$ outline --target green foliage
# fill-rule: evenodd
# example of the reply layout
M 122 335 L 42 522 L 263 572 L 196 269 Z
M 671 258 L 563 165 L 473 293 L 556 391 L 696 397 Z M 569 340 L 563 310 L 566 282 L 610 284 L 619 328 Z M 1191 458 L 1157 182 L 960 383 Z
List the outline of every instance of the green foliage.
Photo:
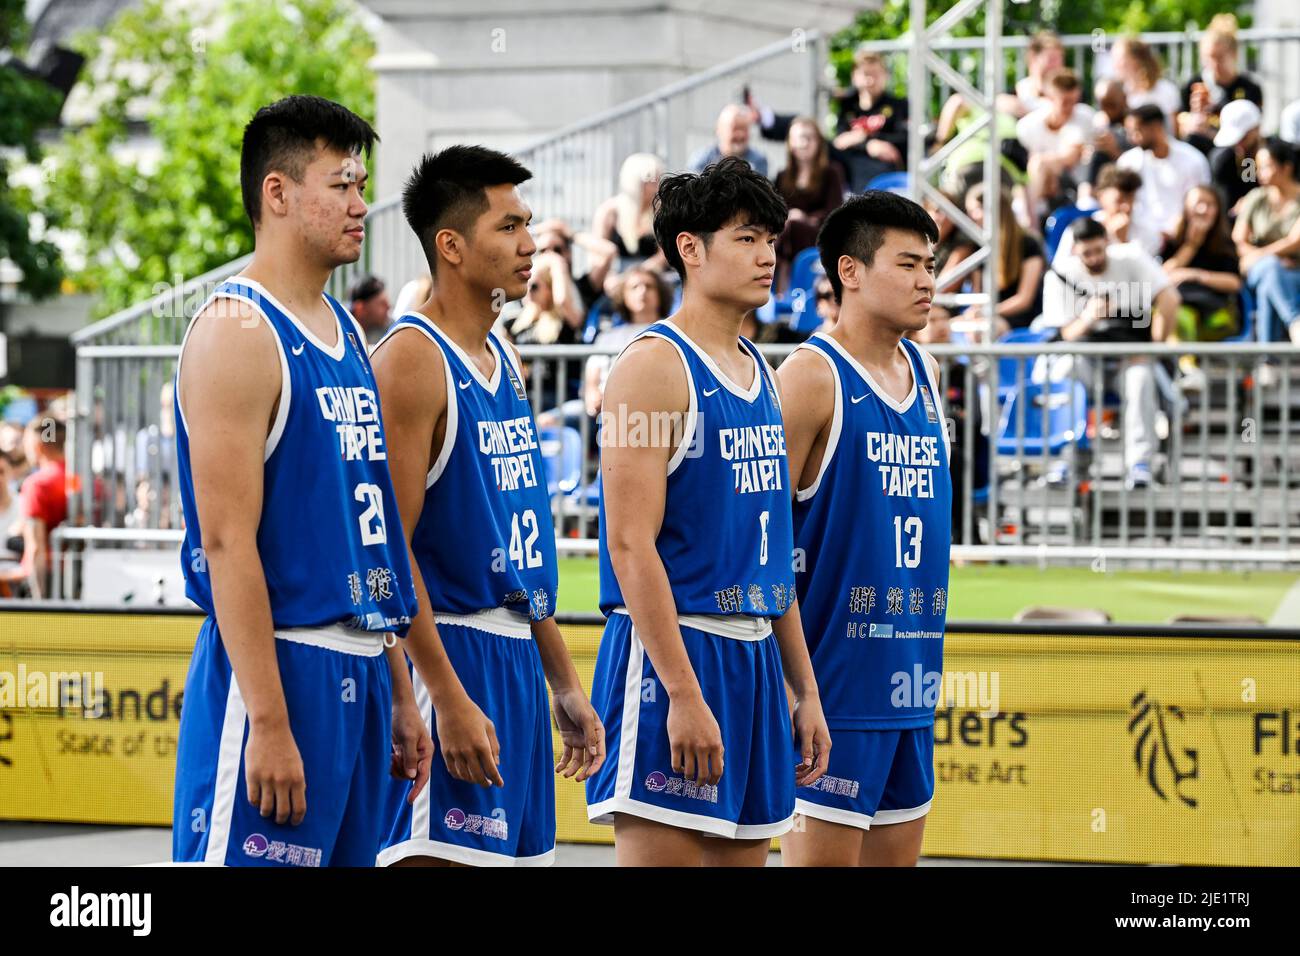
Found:
M 0 258 L 10 258 L 23 272 L 19 288 L 34 299 L 46 298 L 58 290 L 62 276 L 58 250 L 51 241 L 32 239 L 30 225 L 32 216 L 40 211 L 30 189 L 10 184 L 9 163 L 0 152 Z M 0 150 L 20 150 L 29 163 L 39 162 L 42 155 L 36 133 L 57 119 L 59 94 L 44 83 L 24 75 L 7 62 L 0 64 L 0 104 Z M 28 35 L 23 0 L 0 0 L 0 52 L 19 58 Z M 54 224 L 54 217 L 45 214 L 46 226 Z
M 239 160 L 243 128 L 258 108 L 294 92 L 331 98 L 365 117 L 373 116 L 373 75 L 366 65 L 374 47 L 350 0 L 290 0 L 272 5 L 258 0 L 226 0 L 210 12 L 159 0 L 147 0 L 119 16 L 105 33 L 78 40 L 89 60 L 82 77 L 99 108 L 95 122 L 67 136 L 61 150 L 56 198 L 68 226 L 84 236 L 88 265 L 77 281 L 101 294 L 95 312 L 105 315 L 153 295 L 156 284 L 173 282 L 176 274 L 190 279 L 252 250 L 252 230 L 243 211 L 239 187 Z M 143 123 L 158 152 L 143 158 L 124 148 Z

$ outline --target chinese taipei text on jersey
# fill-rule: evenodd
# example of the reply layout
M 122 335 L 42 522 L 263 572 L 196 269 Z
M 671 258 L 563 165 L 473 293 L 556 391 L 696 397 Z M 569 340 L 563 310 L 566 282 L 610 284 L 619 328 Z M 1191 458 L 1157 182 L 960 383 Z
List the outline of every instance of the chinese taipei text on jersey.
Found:
M 687 376 L 689 403 L 683 440 L 669 462 L 663 522 L 655 543 L 673 593 L 685 648 L 708 705 L 721 729 L 726 765 L 718 785 L 700 787 L 673 772 L 666 725 L 669 699 L 625 609 L 606 543 L 603 499 L 600 526 L 600 605 L 608 617 L 595 668 L 593 703 L 606 727 L 607 761 L 587 783 L 588 814 L 594 822 L 610 823 L 617 812 L 739 840 L 769 837 L 788 830 L 794 810 L 794 762 L 790 759 L 792 731 L 778 646 L 770 620 L 782 615 L 794 599 L 790 490 L 780 403 L 769 367 L 750 342 L 739 340 L 755 364 L 752 385 L 743 389 L 724 375 L 713 360 L 670 321 L 662 321 L 641 334 L 665 339 L 676 350 Z M 616 415 L 603 426 L 618 428 Z
M 272 330 L 279 355 L 281 387 L 277 412 L 266 442 L 262 504 L 257 546 L 269 596 L 277 659 L 291 730 L 305 769 L 308 807 L 298 827 L 262 818 L 246 797 L 244 753 L 249 731 L 246 708 L 220 635 L 192 485 L 188 426 L 180 400 L 178 363 L 175 394 L 180 495 L 187 525 L 181 558 L 189 597 L 209 614 L 201 627 L 187 678 L 179 738 L 174 802 L 173 855 L 177 862 L 273 866 L 372 865 L 382 836 L 382 802 L 389 764 L 391 687 L 383 640 L 388 632 L 404 633 L 417 606 L 414 587 L 387 467 L 383 427 L 373 378 L 360 329 L 337 301 L 323 296 L 338 322 L 333 346 L 327 345 L 256 282 L 238 276 L 219 285 L 211 298 L 247 302 Z
M 927 813 L 933 793 L 933 721 L 941 681 L 950 551 L 951 499 L 947 435 L 934 379 L 920 350 L 905 338 L 900 346 L 910 362 L 913 384 L 909 396 L 897 403 L 875 383 L 868 372 L 832 337 L 818 333 L 802 345 L 828 362 L 836 385 L 831 430 L 815 482 L 797 492 L 794 519 L 801 617 L 833 743 L 827 775 L 797 792 L 797 811 L 817 818 L 859 827 L 912 820 Z
M 433 760 L 429 783 L 412 805 L 406 801 L 410 782 L 390 779 L 385 823 L 387 837 L 379 861 L 382 866 L 410 856 L 429 856 L 471 865 L 545 865 L 554 861 L 555 821 L 552 738 L 546 682 L 529 623 L 553 615 L 559 576 L 547 483 L 535 422 L 515 354 L 493 333 L 487 338 L 497 364 L 487 379 L 469 356 L 424 315 L 408 312 L 387 333 L 423 334 L 440 349 L 447 390 L 446 429 L 440 452 L 428 475 L 422 513 L 412 534 L 412 549 L 428 591 L 441 642 L 466 692 L 493 723 L 500 745 L 502 787 L 483 788 L 451 777 L 440 755 Z M 428 689 L 412 666 L 416 700 L 436 741 L 437 729 Z

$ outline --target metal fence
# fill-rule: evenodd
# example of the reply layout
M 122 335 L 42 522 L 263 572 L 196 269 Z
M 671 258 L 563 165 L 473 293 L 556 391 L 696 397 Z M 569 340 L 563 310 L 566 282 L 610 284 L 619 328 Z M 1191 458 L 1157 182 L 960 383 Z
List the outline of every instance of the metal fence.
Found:
M 943 366 L 944 403 L 953 450 L 954 556 L 964 559 L 1182 566 L 1300 567 L 1300 348 L 1286 344 L 1114 345 L 1054 343 L 980 346 L 938 345 L 930 348 Z M 78 355 L 89 379 L 102 384 L 102 398 L 86 418 L 102 424 L 79 439 L 78 455 L 88 463 L 76 490 L 77 510 L 91 527 L 66 526 L 54 546 L 64 554 L 64 597 L 80 593 L 76 554 L 108 548 L 176 548 L 182 526 L 176 479 L 170 385 L 178 349 L 174 346 L 85 346 Z M 612 359 L 609 349 L 585 346 L 523 346 L 529 392 L 538 421 L 559 548 L 568 552 L 594 552 L 598 523 L 597 421 L 583 408 L 586 363 Z M 1192 356 L 1205 377 L 1203 387 L 1191 392 L 1178 384 L 1177 359 Z M 1130 487 L 1129 477 L 1140 456 L 1150 465 L 1153 482 Z M 793 347 L 768 345 L 762 351 L 777 365 Z M 1136 445 L 1138 426 L 1148 429 L 1149 457 Z

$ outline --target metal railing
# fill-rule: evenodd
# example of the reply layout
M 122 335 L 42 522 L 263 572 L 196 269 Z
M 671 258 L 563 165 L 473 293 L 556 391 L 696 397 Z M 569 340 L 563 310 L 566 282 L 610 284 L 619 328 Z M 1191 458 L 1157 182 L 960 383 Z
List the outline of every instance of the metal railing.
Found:
M 1053 343 L 1013 345 L 937 345 L 930 348 L 942 366 L 950 438 L 953 445 L 954 555 L 969 560 L 1138 563 L 1152 566 L 1217 565 L 1300 568 L 1300 347 L 1275 344 L 1113 345 Z M 174 372 L 178 346 L 83 346 L 78 359 L 109 398 L 100 415 L 114 426 L 89 437 L 87 458 L 93 464 L 77 488 L 78 513 L 94 517 L 91 527 L 66 526 L 57 538 L 56 550 L 93 541 L 96 547 L 176 547 L 182 525 L 175 470 L 170 406 L 161 400 Z M 522 346 L 530 396 L 541 434 L 559 548 L 567 552 L 594 552 L 598 517 L 597 421 L 583 409 L 584 373 L 588 359 L 609 360 L 612 350 L 593 346 Z M 1193 356 L 1205 380 L 1197 391 L 1178 384 L 1177 360 Z M 1130 486 L 1133 465 L 1147 463 L 1154 479 L 1147 486 Z M 775 365 L 794 347 L 767 345 L 761 349 Z M 999 363 L 999 396 L 990 387 L 993 363 Z

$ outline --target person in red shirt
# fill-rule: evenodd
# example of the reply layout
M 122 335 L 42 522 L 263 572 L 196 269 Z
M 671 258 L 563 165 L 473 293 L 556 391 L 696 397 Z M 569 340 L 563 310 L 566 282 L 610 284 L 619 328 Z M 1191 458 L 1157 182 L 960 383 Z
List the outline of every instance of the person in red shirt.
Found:
M 24 450 L 34 469 L 23 482 L 20 489 L 24 545 L 22 569 L 27 574 L 32 597 L 38 599 L 48 593 L 47 585 L 50 568 L 49 536 L 51 531 L 65 520 L 67 513 L 66 473 L 64 451 L 66 424 L 50 416 L 41 416 L 28 423 L 23 438 Z

